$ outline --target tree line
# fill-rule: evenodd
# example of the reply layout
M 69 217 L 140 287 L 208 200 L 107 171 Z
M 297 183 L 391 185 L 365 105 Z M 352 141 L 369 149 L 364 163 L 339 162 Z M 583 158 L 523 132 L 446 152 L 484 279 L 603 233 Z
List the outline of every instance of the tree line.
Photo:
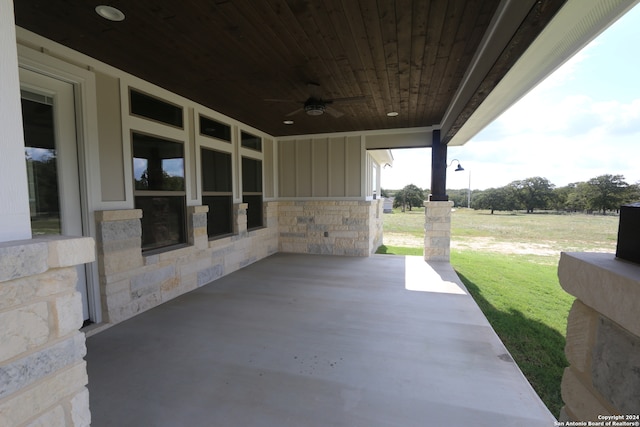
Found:
M 609 211 L 617 211 L 623 204 L 640 201 L 640 183 L 628 184 L 623 175 L 614 175 L 608 174 L 596 177 L 584 182 L 571 183 L 563 187 L 557 187 L 544 177 L 534 177 L 514 181 L 502 187 L 483 190 L 473 190 L 471 194 L 471 208 L 475 209 L 490 210 L 492 214 L 496 211 L 508 211 L 525 210 L 528 214 L 538 210 L 551 210 L 573 212 L 601 213 L 605 214 Z M 382 197 L 394 197 L 394 207 L 401 207 L 409 210 L 413 207 L 420 207 L 427 198 L 429 192 L 411 184 L 398 191 L 382 191 Z M 457 190 L 447 190 L 450 200 L 458 207 L 467 207 L 469 194 L 467 188 Z

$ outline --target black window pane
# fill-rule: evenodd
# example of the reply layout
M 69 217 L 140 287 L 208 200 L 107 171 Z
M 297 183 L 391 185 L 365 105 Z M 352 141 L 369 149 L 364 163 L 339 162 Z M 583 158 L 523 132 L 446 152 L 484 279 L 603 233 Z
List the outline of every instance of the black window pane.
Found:
M 262 161 L 244 157 L 242 159 L 242 166 L 243 192 L 262 192 Z
M 58 181 L 57 154 L 55 144 L 54 121 L 54 110 L 52 105 L 23 98 L 22 103 L 23 125 L 25 145 L 25 154 L 27 170 L 30 212 L 32 232 L 34 236 L 46 234 L 62 234 Z
M 202 181 L 203 191 L 222 192 L 232 192 L 232 171 L 231 173 L 232 163 L 231 154 L 202 148 L 201 151 Z
M 207 218 L 208 237 L 213 237 L 223 235 L 232 234 L 233 230 L 233 226 L 232 222 L 233 218 L 233 214 L 232 210 L 233 204 L 232 196 L 203 196 L 203 204 L 209 206 L 209 210 Z
M 182 108 L 134 90 L 130 90 L 131 114 L 140 116 L 181 128 L 183 128 L 183 112 Z
M 241 146 L 259 151 L 262 151 L 262 143 L 261 138 L 258 137 L 245 132 L 241 132 Z
M 134 133 L 132 137 L 133 141 L 133 154 L 135 189 L 140 190 L 163 191 L 185 191 L 183 146 L 181 143 L 173 142 L 150 136 Z
M 204 135 L 210 136 L 215 138 L 230 142 L 231 140 L 231 127 L 223 123 L 201 116 L 200 117 L 200 133 Z
M 185 223 L 185 198 L 182 196 L 135 196 L 135 207 L 142 210 L 143 216 L 141 220 L 142 226 L 142 247 L 143 251 L 153 250 L 186 242 Z
M 244 195 L 243 198 L 243 202 L 248 204 L 247 213 L 247 229 L 252 229 L 264 226 L 263 225 L 262 199 L 262 195 Z

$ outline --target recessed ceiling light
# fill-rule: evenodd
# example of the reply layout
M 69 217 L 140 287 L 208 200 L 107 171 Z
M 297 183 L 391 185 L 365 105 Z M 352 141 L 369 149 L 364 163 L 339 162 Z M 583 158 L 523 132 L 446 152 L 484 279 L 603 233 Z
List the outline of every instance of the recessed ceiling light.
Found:
M 394 111 L 390 112 L 388 112 L 387 115 L 389 117 L 395 117 L 399 115 L 399 113 Z
M 282 122 L 286 125 L 290 125 L 294 124 L 294 121 L 292 120 L 286 120 Z
M 117 22 L 122 21 L 125 19 L 124 13 L 118 9 L 114 7 L 105 5 L 100 5 L 95 8 L 96 13 L 102 17 L 108 20 Z

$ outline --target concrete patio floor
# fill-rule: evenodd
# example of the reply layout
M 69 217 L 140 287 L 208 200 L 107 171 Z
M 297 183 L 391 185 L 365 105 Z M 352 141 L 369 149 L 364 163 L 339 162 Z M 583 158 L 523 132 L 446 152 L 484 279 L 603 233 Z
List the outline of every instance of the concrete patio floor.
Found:
M 384 255 L 360 258 L 286 254 L 276 254 L 87 339 L 90 400 L 93 427 L 260 426 L 395 426 L 506 426 L 551 427 L 555 419 L 536 395 L 448 263 L 425 263 L 421 258 Z

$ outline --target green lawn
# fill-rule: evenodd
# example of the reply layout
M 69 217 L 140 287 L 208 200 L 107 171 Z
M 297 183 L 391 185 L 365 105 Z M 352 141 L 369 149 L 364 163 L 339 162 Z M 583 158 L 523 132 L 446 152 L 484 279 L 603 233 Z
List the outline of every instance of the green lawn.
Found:
M 561 289 L 557 276 L 557 262 L 561 251 L 615 251 L 618 217 L 612 216 L 584 215 L 580 214 L 564 215 L 545 213 L 497 213 L 492 216 L 489 212 L 458 209 L 452 213 L 452 242 L 451 263 L 489 321 L 523 372 L 552 413 L 558 417 L 561 407 L 560 384 L 563 370 L 567 365 L 564 353 L 567 316 L 574 298 Z M 380 248 L 379 253 L 390 253 L 402 255 L 422 255 L 421 240 L 423 236 L 424 209 L 419 209 L 411 212 L 388 214 L 384 216 L 384 233 L 403 245 L 387 245 Z

